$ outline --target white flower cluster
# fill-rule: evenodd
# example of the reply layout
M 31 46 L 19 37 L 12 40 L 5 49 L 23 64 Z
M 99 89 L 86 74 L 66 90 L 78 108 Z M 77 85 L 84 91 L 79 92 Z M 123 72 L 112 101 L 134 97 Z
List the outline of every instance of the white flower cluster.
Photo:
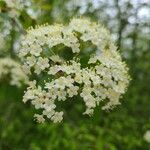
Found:
M 123 61 L 114 44 L 111 40 L 109 32 L 105 28 L 99 24 L 90 22 L 88 19 L 77 19 L 75 18 L 70 21 L 69 25 L 64 26 L 58 24 L 52 25 L 48 25 L 40 26 L 34 29 L 32 28 L 28 30 L 22 42 L 22 48 L 19 53 L 19 55 L 24 63 L 23 67 L 26 73 L 36 75 L 39 77 L 46 75 L 49 78 L 43 82 L 42 86 L 37 82 L 33 79 L 24 95 L 23 101 L 26 102 L 30 100 L 36 109 L 41 109 L 43 114 L 36 114 L 35 116 L 38 122 L 44 122 L 46 117 L 50 119 L 54 122 L 61 122 L 63 118 L 63 112 L 56 112 L 56 101 L 63 101 L 68 100 L 74 96 L 80 96 L 85 103 L 86 109 L 84 114 L 92 115 L 95 107 L 101 103 L 99 102 L 106 100 L 106 105 L 101 108 L 104 109 L 111 109 L 116 105 L 120 104 L 119 99 L 123 93 L 125 93 L 127 87 L 130 79 L 128 75 L 128 69 Z M 96 54 L 91 56 L 88 62 L 87 67 L 83 67 L 79 57 L 80 53 L 84 49 L 81 49 L 81 42 L 85 43 L 90 41 L 92 45 L 96 46 Z M 59 55 L 60 49 L 57 49 L 61 43 L 66 47 L 71 48 L 74 56 L 72 60 L 66 60 L 61 56 Z M 50 55 L 47 55 L 49 51 Z M 55 51 L 52 49 L 55 48 Z
M 23 0 L 3 0 L 7 5 L 9 8 L 22 9 L 23 7 Z
M 25 8 L 26 2 L 27 4 L 28 0 L 3 0 L 6 4 L 9 9 L 9 16 L 13 18 L 14 17 L 18 17 L 20 15 L 20 11 L 24 8 Z
M 23 83 L 27 84 L 28 80 L 28 78 L 26 74 L 25 74 L 21 68 L 21 65 L 15 61 L 10 58 L 0 58 L 0 78 L 1 82 L 5 77 L 7 80 L 9 76 L 10 77 L 9 79 L 10 85 L 14 85 L 18 87 L 20 87 L 22 84 Z

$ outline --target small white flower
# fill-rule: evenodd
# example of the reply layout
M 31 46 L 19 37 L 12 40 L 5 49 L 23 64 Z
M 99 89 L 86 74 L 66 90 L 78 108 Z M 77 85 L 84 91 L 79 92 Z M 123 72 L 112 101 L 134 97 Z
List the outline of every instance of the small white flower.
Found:
M 35 98 L 35 94 L 34 94 L 33 90 L 29 90 L 27 91 L 26 91 L 23 97 L 23 102 L 25 103 L 29 100 L 31 100 Z
M 46 117 L 50 119 L 55 113 L 56 112 L 52 109 L 53 110 L 47 110 L 47 109 L 43 111 L 43 115 L 46 116 L 48 116 Z
M 57 94 L 59 102 L 61 99 L 62 101 L 66 100 L 66 91 L 62 90 L 59 90 Z
M 38 45 L 31 45 L 30 48 L 30 53 L 35 56 L 40 56 L 41 51 L 42 53 L 42 48 Z
M 36 62 L 36 58 L 33 56 L 29 57 L 27 57 L 27 63 L 30 67 L 34 66 Z
M 39 57 L 37 64 L 37 68 L 38 66 L 41 70 L 45 70 L 44 69 L 49 67 L 49 60 L 46 58 Z
M 58 62 L 61 63 L 62 61 L 62 59 L 57 55 L 53 55 L 49 58 L 54 62 Z
M 55 114 L 53 115 L 51 119 L 54 123 L 61 122 L 63 118 L 62 115 L 63 117 L 63 112 L 55 112 Z
M 73 96 L 78 94 L 79 87 L 77 86 L 71 86 L 71 87 L 67 89 L 67 94 L 68 92 L 69 97 L 73 97 Z
M 94 110 L 90 108 L 87 108 L 85 112 L 83 114 L 85 115 L 86 114 L 90 116 L 94 113 Z
M 44 123 L 45 121 L 44 117 L 42 116 L 44 115 L 35 114 L 34 116 L 36 119 L 38 123 Z
M 34 72 L 38 75 L 40 74 L 42 70 L 39 66 L 39 65 L 36 64 L 34 70 L 35 68 Z

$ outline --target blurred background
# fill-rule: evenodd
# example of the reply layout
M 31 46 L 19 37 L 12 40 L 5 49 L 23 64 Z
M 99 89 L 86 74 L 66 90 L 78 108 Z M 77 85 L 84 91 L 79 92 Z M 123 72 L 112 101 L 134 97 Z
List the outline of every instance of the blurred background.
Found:
M 150 128 L 150 0 L 65 0 L 0 0 L 0 59 L 8 57 L 19 63 L 21 63 L 17 56 L 17 52 L 21 46 L 19 45 L 21 37 L 29 27 L 46 23 L 52 24 L 56 22 L 59 23 L 68 23 L 71 18 L 83 16 L 88 17 L 94 21 L 100 22 L 110 30 L 112 38 L 116 42 L 122 56 L 130 68 L 129 73 L 132 79 L 129 87 L 126 93 L 121 100 L 122 104 L 110 112 L 106 112 L 96 108 L 94 115 L 90 118 L 82 115 L 82 111 L 80 111 L 81 104 L 76 104 L 73 106 L 69 104 L 64 106 L 64 108 L 68 114 L 64 119 L 63 123 L 57 124 L 48 121 L 43 124 L 38 124 L 33 120 L 33 116 L 36 110 L 29 104 L 24 104 L 22 101 L 23 92 L 27 86 L 23 85 L 20 87 L 10 85 L 8 81 L 9 75 L 5 76 L 1 73 L 3 68 L 0 68 L 0 150 L 83 150 L 150 150 L 150 143 L 144 139 L 144 135 Z

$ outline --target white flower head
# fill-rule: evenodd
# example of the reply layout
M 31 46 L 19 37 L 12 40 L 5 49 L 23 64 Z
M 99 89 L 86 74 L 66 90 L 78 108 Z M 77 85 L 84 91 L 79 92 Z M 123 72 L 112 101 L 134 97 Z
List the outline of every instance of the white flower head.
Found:
M 85 104 L 86 108 L 85 112 L 83 113 L 91 116 L 94 112 L 94 108 L 99 105 L 101 101 L 107 100 L 106 104 L 101 109 L 111 109 L 115 106 L 120 104 L 119 100 L 122 94 L 124 94 L 129 83 L 130 79 L 128 73 L 128 69 L 125 64 L 122 60 L 113 41 L 111 40 L 109 32 L 101 25 L 97 23 L 92 22 L 87 19 L 79 19 L 75 18 L 70 21 L 69 25 L 64 26 L 59 24 L 51 25 L 47 25 L 39 26 L 33 29 L 28 30 L 22 42 L 22 50 L 20 50 L 20 56 L 24 62 L 26 71 L 28 68 L 32 75 L 33 72 L 43 78 L 44 74 L 48 79 L 43 82 L 42 87 L 38 82 L 33 86 L 28 88 L 24 95 L 24 102 L 30 100 L 36 109 L 42 109 L 42 115 L 36 115 L 38 122 L 44 122 L 46 117 L 54 122 L 61 122 L 63 118 L 63 112 L 57 112 L 56 110 L 57 108 L 56 101 L 65 101 L 69 100 L 78 95 L 82 98 Z M 84 57 L 82 53 L 88 52 L 91 48 L 83 48 L 83 43 L 89 45 L 89 42 L 97 50 L 93 52 L 86 64 L 82 65 L 82 57 Z M 66 48 L 72 50 L 72 52 L 68 50 L 69 55 L 73 55 L 72 59 L 66 59 L 62 54 L 61 50 L 65 50 L 63 49 Z
M 23 84 L 27 84 L 28 82 L 28 78 L 27 76 L 23 70 L 20 64 L 12 59 L 10 58 L 0 58 L 0 80 L 8 76 L 8 75 L 10 76 L 9 83 L 10 85 L 14 85 L 18 87 L 19 87 Z

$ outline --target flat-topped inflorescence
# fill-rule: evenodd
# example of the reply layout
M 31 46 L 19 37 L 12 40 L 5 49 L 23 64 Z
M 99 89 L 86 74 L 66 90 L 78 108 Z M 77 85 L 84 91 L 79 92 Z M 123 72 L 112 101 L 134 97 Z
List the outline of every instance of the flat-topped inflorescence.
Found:
M 43 114 L 36 114 L 35 116 L 38 122 L 44 122 L 46 117 L 50 119 L 54 122 L 61 122 L 63 118 L 63 112 L 56 112 L 57 107 L 55 101 L 64 101 L 68 100 L 74 96 L 80 96 L 83 100 L 85 104 L 86 108 L 84 114 L 92 115 L 95 107 L 100 104 L 101 101 L 106 101 L 106 105 L 101 108 L 104 109 L 111 109 L 116 105 L 120 104 L 119 100 L 121 96 L 125 92 L 130 80 L 128 73 L 128 69 L 125 64 L 122 60 L 120 55 L 114 43 L 111 39 L 110 32 L 101 25 L 97 23 L 92 22 L 87 19 L 77 19 L 75 18 L 70 21 L 69 25 L 64 26 L 60 24 L 39 26 L 33 29 L 28 30 L 22 41 L 22 48 L 19 53 L 19 55 L 24 63 L 23 68 L 27 74 L 33 74 L 39 77 L 44 76 L 48 78 L 47 80 L 43 81 L 42 85 L 35 81 L 38 78 L 32 78 L 29 86 L 25 92 L 23 99 L 24 103 L 30 100 L 36 109 L 41 109 Z M 82 65 L 81 57 L 81 53 L 87 48 L 82 49 L 83 43 L 89 45 L 90 41 L 90 45 L 94 45 L 96 50 L 95 53 L 90 56 L 86 66 Z M 62 54 L 61 50 L 63 51 L 66 47 L 66 49 L 70 48 L 72 52 L 68 50 L 67 53 L 72 55 L 71 59 L 66 59 Z

